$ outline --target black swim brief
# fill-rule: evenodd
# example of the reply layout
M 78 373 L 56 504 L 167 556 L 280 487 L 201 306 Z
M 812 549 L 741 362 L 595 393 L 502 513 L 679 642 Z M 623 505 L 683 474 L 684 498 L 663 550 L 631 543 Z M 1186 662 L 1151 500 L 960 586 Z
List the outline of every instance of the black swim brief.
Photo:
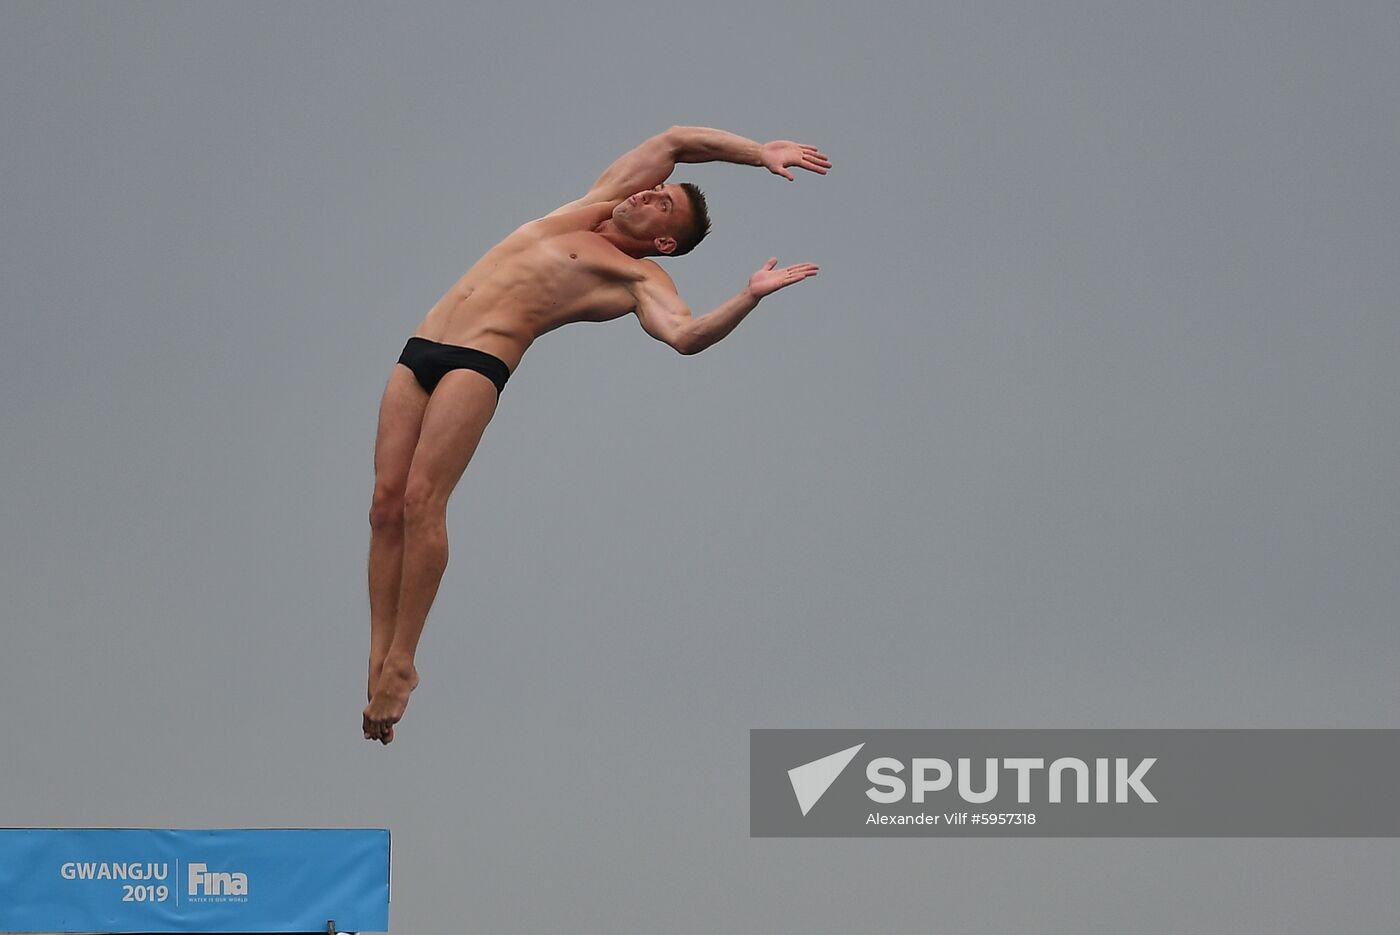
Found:
M 398 361 L 410 369 L 421 386 L 430 394 L 446 373 L 456 369 L 468 369 L 483 374 L 495 384 L 499 396 L 510 375 L 509 367 L 501 360 L 493 355 L 473 348 L 439 343 L 418 337 L 410 337 Z

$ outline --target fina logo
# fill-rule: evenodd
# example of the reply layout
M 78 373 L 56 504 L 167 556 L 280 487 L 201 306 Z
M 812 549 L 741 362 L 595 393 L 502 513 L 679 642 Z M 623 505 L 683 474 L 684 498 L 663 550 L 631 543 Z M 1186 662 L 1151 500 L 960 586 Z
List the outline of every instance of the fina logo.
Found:
M 206 864 L 193 862 L 188 865 L 188 894 L 193 897 L 202 896 L 208 897 L 219 896 L 246 896 L 248 892 L 248 879 L 246 874 L 241 872 L 209 872 Z

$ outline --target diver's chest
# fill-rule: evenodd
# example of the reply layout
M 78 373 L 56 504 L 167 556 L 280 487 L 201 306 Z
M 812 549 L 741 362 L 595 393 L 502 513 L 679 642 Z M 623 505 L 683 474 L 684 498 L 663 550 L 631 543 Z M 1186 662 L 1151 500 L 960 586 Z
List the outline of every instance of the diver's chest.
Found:
M 562 280 L 569 279 L 594 282 L 619 280 L 625 276 L 617 251 L 595 234 L 584 232 L 571 232 L 542 238 L 533 245 L 530 251 L 530 265 L 541 275 Z

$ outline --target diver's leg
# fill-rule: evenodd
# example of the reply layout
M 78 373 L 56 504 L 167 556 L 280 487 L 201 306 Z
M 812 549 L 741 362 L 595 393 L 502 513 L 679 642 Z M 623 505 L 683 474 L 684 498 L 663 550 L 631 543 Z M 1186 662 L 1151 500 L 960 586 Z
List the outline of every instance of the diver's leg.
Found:
M 455 370 L 444 376 L 428 402 L 404 490 L 402 568 L 393 631 L 377 688 L 364 712 L 367 737 L 388 743 L 392 726 L 401 719 L 418 678 L 414 660 L 422 630 L 448 560 L 446 513 L 448 499 L 467 466 L 495 409 L 498 395 L 495 385 L 482 374 L 468 370 Z
M 384 660 L 392 642 L 401 573 L 404 529 L 403 502 L 410 466 L 429 396 L 405 366 L 396 365 L 388 381 L 381 404 L 374 456 L 375 483 L 369 517 L 371 529 L 368 565 L 368 580 L 371 634 L 366 695 L 372 699 Z

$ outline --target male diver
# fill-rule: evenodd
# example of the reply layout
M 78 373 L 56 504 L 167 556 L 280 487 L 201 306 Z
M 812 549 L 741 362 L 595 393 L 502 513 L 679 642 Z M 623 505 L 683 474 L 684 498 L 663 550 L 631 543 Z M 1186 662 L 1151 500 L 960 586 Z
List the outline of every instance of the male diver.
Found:
M 518 228 L 488 252 L 434 305 L 405 347 L 389 379 L 381 404 L 375 452 L 368 575 L 371 627 L 367 705 L 363 712 L 363 737 L 389 744 L 418 680 L 414 660 L 422 630 L 448 560 L 446 505 L 496 408 L 500 392 L 534 339 L 572 321 L 608 321 L 634 312 L 647 333 L 685 355 L 697 353 L 726 337 L 764 296 L 817 274 L 817 266 L 808 262 L 777 269 L 775 256 L 754 273 L 743 290 L 709 313 L 694 318 L 664 269 L 648 257 L 685 255 L 707 235 L 710 225 L 704 194 L 692 183 L 667 184 L 676 164 L 721 161 L 761 167 L 792 182 L 791 167 L 826 175 L 831 161 L 816 148 L 784 139 L 762 144 L 718 129 L 676 126 L 649 139 L 608 167 L 586 195 Z

